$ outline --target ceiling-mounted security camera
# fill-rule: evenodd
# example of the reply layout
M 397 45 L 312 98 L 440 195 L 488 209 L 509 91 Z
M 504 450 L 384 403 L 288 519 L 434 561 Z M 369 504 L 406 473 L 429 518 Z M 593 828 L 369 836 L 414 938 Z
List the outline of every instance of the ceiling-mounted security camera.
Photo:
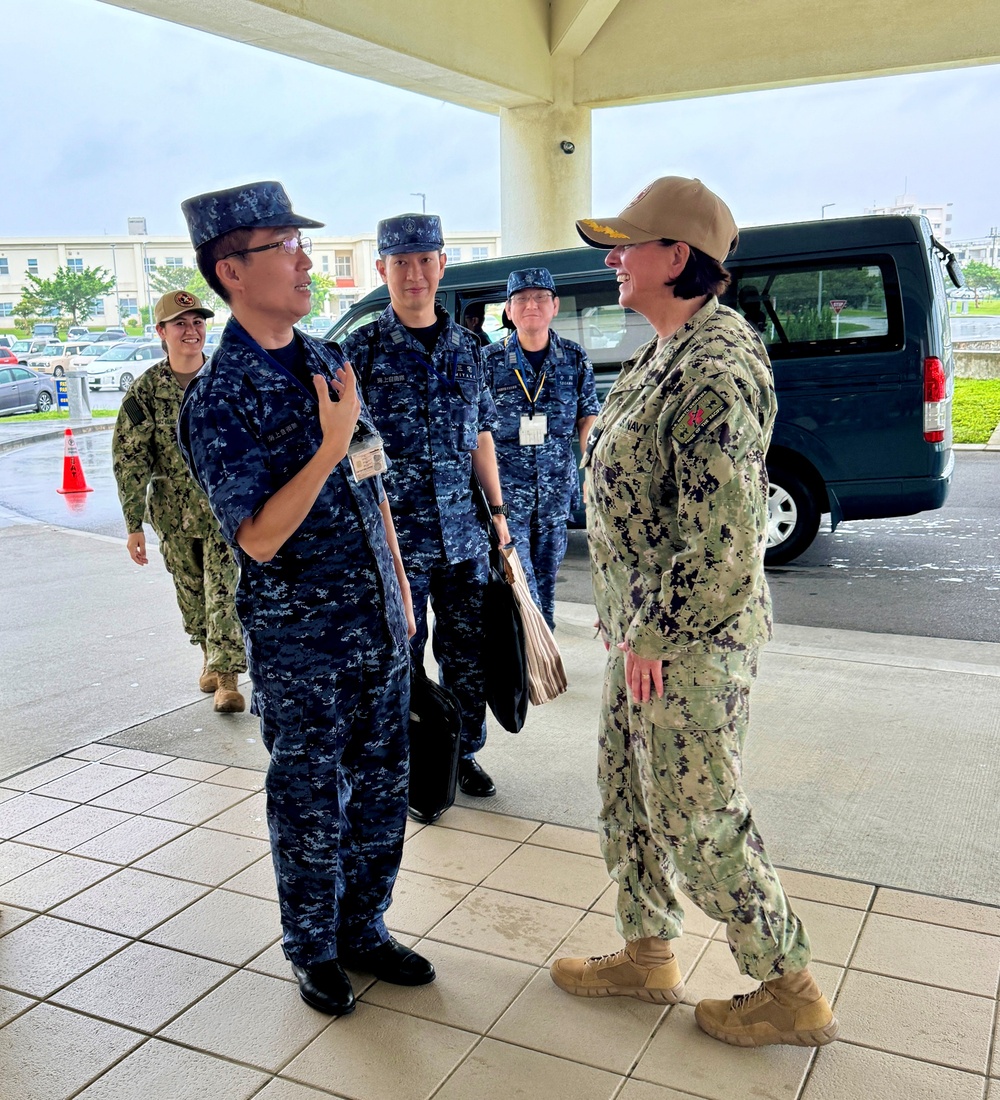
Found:
M 563 153 L 567 155 L 572 155 L 575 151 L 575 145 L 572 141 L 566 140 L 560 141 L 560 148 Z

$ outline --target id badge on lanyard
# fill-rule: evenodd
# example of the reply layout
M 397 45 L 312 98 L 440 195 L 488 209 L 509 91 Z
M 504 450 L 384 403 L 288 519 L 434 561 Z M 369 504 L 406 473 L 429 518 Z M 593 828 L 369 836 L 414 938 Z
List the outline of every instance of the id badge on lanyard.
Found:
M 532 415 L 521 414 L 519 430 L 519 445 L 524 446 L 538 446 L 545 443 L 547 430 L 547 414 L 539 414 Z
M 385 472 L 387 467 L 385 457 L 383 440 L 379 434 L 375 432 L 356 438 L 350 445 L 348 451 L 348 458 L 354 480 L 359 482 Z
M 542 413 L 535 413 L 535 406 L 545 384 L 546 376 L 544 371 L 533 397 L 530 393 L 520 370 L 514 372 L 529 403 L 530 411 L 528 415 L 522 414 L 520 418 L 519 433 L 519 445 L 524 446 L 539 446 L 545 444 L 547 431 L 547 415 Z

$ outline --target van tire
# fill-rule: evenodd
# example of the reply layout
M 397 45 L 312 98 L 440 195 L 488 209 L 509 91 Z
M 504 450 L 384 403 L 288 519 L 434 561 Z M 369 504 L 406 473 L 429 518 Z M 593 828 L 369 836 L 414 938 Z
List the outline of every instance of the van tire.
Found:
M 778 566 L 789 562 L 801 555 L 812 543 L 818 531 L 821 513 L 819 505 L 811 488 L 797 475 L 783 465 L 776 464 L 768 467 L 769 486 L 768 507 L 768 543 L 765 555 L 765 566 Z

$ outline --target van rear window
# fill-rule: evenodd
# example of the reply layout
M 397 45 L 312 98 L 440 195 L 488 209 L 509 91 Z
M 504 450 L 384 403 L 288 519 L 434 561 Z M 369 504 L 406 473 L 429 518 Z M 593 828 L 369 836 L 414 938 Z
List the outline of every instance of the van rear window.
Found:
M 855 263 L 845 262 L 733 270 L 733 281 L 723 300 L 740 311 L 761 335 L 773 359 L 881 350 L 902 347 L 902 312 L 894 264 L 887 258 L 878 262 Z

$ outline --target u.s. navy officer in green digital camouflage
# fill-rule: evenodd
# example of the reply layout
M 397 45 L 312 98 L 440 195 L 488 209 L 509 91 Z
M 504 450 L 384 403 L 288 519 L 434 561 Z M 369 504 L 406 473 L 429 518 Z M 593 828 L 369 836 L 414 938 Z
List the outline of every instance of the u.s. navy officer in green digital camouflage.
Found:
M 163 560 L 173 579 L 184 628 L 193 643 L 202 647 L 204 659 L 199 684 L 202 691 L 214 693 L 214 709 L 221 712 L 243 712 L 246 703 L 237 686 L 237 676 L 247 668 L 241 629 L 235 609 L 237 566 L 212 514 L 206 496 L 190 474 L 177 445 L 176 430 L 178 414 L 186 386 L 204 366 L 205 320 L 215 314 L 185 289 L 165 293 L 154 306 L 155 327 L 168 355 L 138 378 L 121 405 L 113 436 L 113 467 L 128 533 L 127 548 L 132 559 L 141 566 L 148 563 L 143 525 L 145 519 L 156 531 Z
M 678 886 L 710 917 L 724 924 L 739 969 L 762 983 L 754 993 L 697 1004 L 696 1021 L 708 1034 L 735 1045 L 822 1045 L 836 1037 L 838 1023 L 808 970 L 810 944 L 766 854 L 741 783 L 741 761 L 759 649 L 771 635 L 770 598 L 762 567 L 767 527 L 766 453 L 777 408 L 767 352 L 753 328 L 716 298 L 730 280 L 723 266 L 738 233 L 729 208 L 699 181 L 667 176 L 652 183 L 616 218 L 576 223 L 586 242 L 610 250 L 606 263 L 617 272 L 621 305 L 646 316 L 658 335 L 622 368 L 587 443 L 588 529 L 596 606 L 609 654 L 602 708 L 599 759 L 602 849 L 617 890 L 617 926 L 626 943 L 618 952 L 595 958 L 563 958 L 552 964 L 552 979 L 563 989 L 580 996 L 626 995 L 657 1003 L 675 1003 L 683 994 L 682 976 L 670 942 L 681 934 L 683 916 Z

